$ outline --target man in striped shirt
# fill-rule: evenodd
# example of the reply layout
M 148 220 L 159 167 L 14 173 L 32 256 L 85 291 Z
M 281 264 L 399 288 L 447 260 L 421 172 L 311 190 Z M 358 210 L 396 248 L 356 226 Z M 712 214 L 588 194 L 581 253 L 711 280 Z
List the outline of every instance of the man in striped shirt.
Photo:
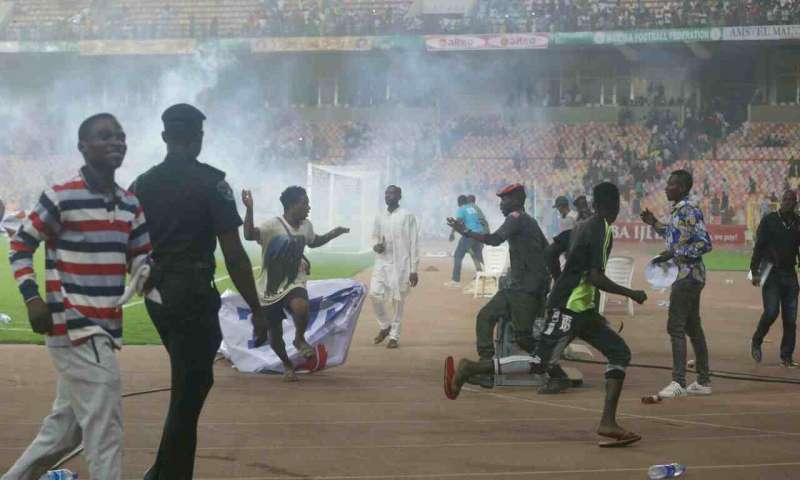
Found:
M 10 262 L 28 311 L 29 320 L 34 331 L 46 335 L 46 346 L 58 373 L 57 391 L 52 413 L 46 418 L 38 436 L 1 480 L 37 480 L 61 457 L 83 443 L 92 480 L 116 480 L 121 478 L 122 437 L 121 380 L 115 352 L 122 344 L 122 311 L 116 304 L 124 292 L 126 271 L 134 271 L 146 262 L 151 248 L 142 209 L 136 197 L 115 184 L 114 176 L 126 153 L 125 133 L 113 115 L 102 113 L 88 118 L 80 125 L 78 149 L 86 160 L 77 177 L 45 190 L 37 203 L 11 241 Z M 45 241 L 46 300 L 41 299 L 34 271 L 33 256 L 41 241 Z

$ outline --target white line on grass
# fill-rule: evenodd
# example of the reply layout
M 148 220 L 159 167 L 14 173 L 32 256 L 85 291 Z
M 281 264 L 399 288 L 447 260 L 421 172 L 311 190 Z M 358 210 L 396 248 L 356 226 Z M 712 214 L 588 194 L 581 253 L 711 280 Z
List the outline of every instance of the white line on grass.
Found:
M 143 299 L 138 301 L 125 304 L 122 308 L 125 309 L 143 304 L 144 303 Z M 214 279 L 214 283 L 223 281 L 230 278 L 230 275 L 226 275 Z M 253 272 L 254 271 L 261 267 L 252 267 Z

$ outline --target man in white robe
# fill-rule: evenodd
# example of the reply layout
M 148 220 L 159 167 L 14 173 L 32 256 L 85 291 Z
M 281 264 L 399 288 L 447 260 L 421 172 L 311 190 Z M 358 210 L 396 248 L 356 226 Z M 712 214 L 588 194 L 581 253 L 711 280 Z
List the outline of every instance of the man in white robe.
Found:
M 370 293 L 376 318 L 381 329 L 373 341 L 376 345 L 381 343 L 389 336 L 388 348 L 398 348 L 400 329 L 405 300 L 411 288 L 418 284 L 419 248 L 419 229 L 416 217 L 410 212 L 400 207 L 399 202 L 403 194 L 399 187 L 391 185 L 385 190 L 385 199 L 387 210 L 376 217 L 373 232 L 374 249 L 376 256 L 370 288 Z

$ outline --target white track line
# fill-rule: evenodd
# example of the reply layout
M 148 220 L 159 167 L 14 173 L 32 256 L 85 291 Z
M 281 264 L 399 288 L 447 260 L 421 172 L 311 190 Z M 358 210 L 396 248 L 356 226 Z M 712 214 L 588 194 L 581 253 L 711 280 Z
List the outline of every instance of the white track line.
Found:
M 121 308 L 125 309 L 140 305 L 144 303 L 143 299 L 138 301 L 132 302 L 126 304 Z M 214 279 L 214 283 L 223 281 L 230 278 L 230 275 L 224 275 L 226 276 L 219 277 Z M 253 272 L 254 271 L 261 267 L 252 267 Z
M 197 451 L 217 452 L 222 451 L 253 451 L 257 452 L 279 450 L 358 450 L 405 449 L 463 448 L 478 447 L 484 448 L 499 447 L 559 445 L 596 445 L 595 440 L 536 440 L 534 441 L 496 442 L 489 444 L 485 441 L 445 443 L 396 444 L 360 444 L 338 445 L 295 445 L 236 446 L 198 447 Z M 761 439 L 781 437 L 781 435 L 769 434 L 755 434 L 753 435 L 720 435 L 692 437 L 692 440 L 718 442 L 722 440 L 742 440 Z M 675 437 L 661 437 L 655 442 L 686 442 L 686 436 L 677 436 Z M 158 445 L 148 447 L 125 447 L 125 451 L 157 451 Z M 19 446 L 17 447 L 0 447 L 0 450 L 23 450 L 28 446 Z
M 477 478 L 481 477 L 496 478 L 500 476 L 513 477 L 551 475 L 615 473 L 642 472 L 647 470 L 647 466 L 635 467 L 595 469 L 554 470 L 520 471 L 498 471 L 487 473 L 468 472 L 454 473 L 422 474 L 361 475 L 345 475 L 307 476 L 303 475 L 283 476 L 235 477 L 228 476 L 224 477 L 197 477 L 197 480 L 285 480 L 301 478 L 308 480 L 350 480 L 373 479 L 400 479 L 457 478 Z M 780 467 L 793 467 L 800 466 L 800 462 L 786 462 L 781 463 L 744 464 L 734 465 L 713 465 L 693 466 L 689 467 L 691 471 L 702 470 L 729 470 Z
M 766 434 L 788 436 L 800 436 L 800 432 L 790 432 L 766 430 L 750 427 L 746 427 L 730 425 L 723 425 L 707 422 L 694 421 L 675 418 L 623 413 L 618 415 L 622 417 L 633 418 L 678 423 L 689 425 L 703 426 L 753 432 L 762 434 Z M 602 413 L 602 410 L 571 405 L 563 403 L 557 403 L 532 400 L 527 398 L 495 393 L 487 393 L 487 395 L 513 400 L 517 400 L 529 403 L 552 407 L 558 407 L 590 412 Z M 470 388 L 463 389 L 474 393 L 480 391 Z

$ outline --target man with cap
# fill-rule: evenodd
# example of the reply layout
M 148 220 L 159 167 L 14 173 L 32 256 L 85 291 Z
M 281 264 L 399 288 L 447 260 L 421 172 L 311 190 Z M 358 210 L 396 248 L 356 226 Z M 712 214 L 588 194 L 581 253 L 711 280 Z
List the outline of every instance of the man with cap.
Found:
M 559 215 L 558 220 L 558 234 L 568 230 L 572 230 L 575 226 L 576 222 L 576 215 L 570 211 L 569 200 L 564 196 L 558 196 L 554 203 L 553 208 L 557 209 Z
M 220 296 L 214 283 L 216 245 L 219 241 L 229 276 L 251 309 L 256 347 L 267 340 L 267 325 L 260 308 L 250 261 L 241 244 L 238 229 L 242 224 L 231 188 L 225 180 L 225 173 L 196 160 L 202 148 L 204 114 L 188 103 L 170 106 L 163 114 L 164 130 L 161 137 L 168 147 L 165 160 L 137 178 L 131 187 L 142 203 L 148 222 L 153 248 L 154 267 L 145 287 L 153 290 L 146 300 L 147 310 L 170 357 L 172 391 L 160 447 L 154 464 L 145 475 L 145 480 L 187 480 L 193 478 L 194 459 L 197 440 L 197 423 L 205 400 L 213 384 L 213 361 L 222 338 L 218 316 Z
M 465 237 L 487 245 L 498 246 L 504 242 L 509 244 L 510 266 L 507 284 L 479 311 L 476 322 L 477 351 L 480 358 L 479 362 L 491 366 L 494 362 L 494 329 L 501 317 L 510 317 L 514 341 L 523 350 L 530 353 L 534 350 L 533 323 L 536 318 L 542 316 L 549 282 L 548 270 L 544 256 L 548 243 L 537 222 L 525 212 L 524 207 L 526 196 L 524 187 L 518 182 L 507 186 L 497 193 L 501 200 L 500 208 L 505 218 L 504 223 L 493 233 L 483 234 L 469 230 L 460 219 L 447 218 L 448 225 Z M 552 374 L 569 382 L 562 370 Z M 490 386 L 480 379 L 480 384 Z
M 639 441 L 641 436 L 622 428 L 616 421 L 616 411 L 632 353 L 626 343 L 609 325 L 607 321 L 597 310 L 597 290 L 627 296 L 642 304 L 647 297 L 644 291 L 635 291 L 618 285 L 605 276 L 605 267 L 613 245 L 613 235 L 611 227 L 618 215 L 620 207 L 619 191 L 614 184 L 603 182 L 594 188 L 595 215 L 579 225 L 571 234 L 571 245 L 564 271 L 555 283 L 547 301 L 548 312 L 544 329 L 534 352 L 529 355 L 517 355 L 497 359 L 492 363 L 462 359 L 456 368 L 452 356 L 445 361 L 445 393 L 450 400 L 458 397 L 462 386 L 469 377 L 489 371 L 498 374 L 527 373 L 542 373 L 556 366 L 563 352 L 573 339 L 581 338 L 605 355 L 608 361 L 606 368 L 606 393 L 602 417 L 597 430 L 598 435 L 610 439 L 598 445 L 602 447 L 624 446 Z

